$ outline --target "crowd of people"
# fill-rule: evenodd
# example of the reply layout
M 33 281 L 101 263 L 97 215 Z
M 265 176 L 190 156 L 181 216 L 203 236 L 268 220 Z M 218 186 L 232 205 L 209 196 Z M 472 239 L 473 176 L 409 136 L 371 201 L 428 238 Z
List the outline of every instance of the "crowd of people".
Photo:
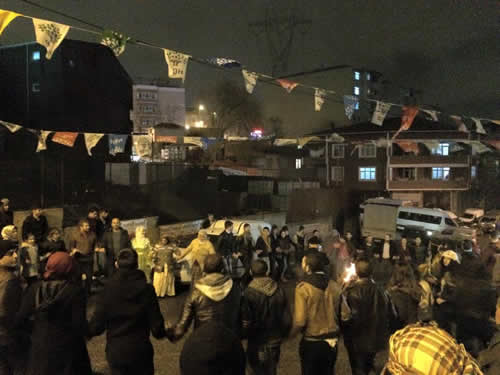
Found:
M 175 342 L 192 332 L 185 340 L 179 360 L 181 374 L 244 374 L 247 368 L 254 374 L 277 374 L 282 343 L 301 335 L 298 351 L 303 375 L 334 374 L 340 339 L 346 347 L 352 374 L 384 373 L 388 375 L 417 374 L 499 374 L 500 313 L 499 298 L 500 246 L 498 234 L 491 235 L 487 248 L 481 249 L 476 241 L 425 241 L 421 238 L 392 240 L 388 234 L 381 243 L 368 236 L 359 244 L 350 232 L 306 233 L 302 225 L 292 236 L 287 226 L 258 228 L 261 236 L 253 239 L 250 225 L 246 224 L 241 235 L 233 234 L 233 222 L 226 220 L 223 231 L 213 243 L 203 228 L 186 249 L 179 249 L 175 241 L 163 235 L 156 245 L 151 244 L 144 227 L 138 227 L 133 238 L 121 227 L 120 218 L 110 218 L 107 209 L 91 208 L 65 243 L 59 229 L 49 227 L 41 208 L 35 205 L 22 224 L 20 242 L 7 199 L 2 199 L 0 210 L 0 374 L 57 375 L 92 375 L 86 341 L 106 332 L 106 358 L 113 375 L 154 375 L 154 351 L 149 336 Z M 165 323 L 157 298 L 175 295 L 174 265 L 187 260 L 191 263 L 191 286 L 178 321 Z M 87 301 L 94 283 L 102 283 L 102 290 L 96 295 L 95 309 L 87 317 Z M 293 302 L 288 300 L 285 288 L 296 282 Z M 376 354 L 389 353 L 382 366 L 377 367 Z M 213 217 L 209 217 L 204 227 L 213 223 Z

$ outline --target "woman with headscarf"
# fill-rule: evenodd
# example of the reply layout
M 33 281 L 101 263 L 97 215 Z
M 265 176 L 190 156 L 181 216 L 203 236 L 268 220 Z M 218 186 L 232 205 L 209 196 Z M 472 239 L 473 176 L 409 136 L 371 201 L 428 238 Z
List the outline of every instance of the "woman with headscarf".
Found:
M 191 285 L 194 286 L 197 280 L 201 279 L 203 272 L 203 268 L 206 257 L 211 254 L 215 254 L 215 249 L 213 245 L 208 238 L 207 232 L 204 230 L 200 230 L 198 233 L 198 237 L 192 241 L 186 250 L 177 258 L 177 262 L 183 261 L 188 254 L 191 254 L 192 264 L 192 281 Z
M 167 236 L 162 236 L 159 242 L 155 246 L 153 250 L 153 284 L 157 297 L 163 298 L 165 295 L 170 296 L 175 296 L 174 260 L 175 244 L 173 244 Z
M 86 306 L 86 295 L 85 291 L 78 281 L 78 273 L 75 269 L 76 264 L 71 256 L 64 252 L 56 252 L 49 257 L 42 280 L 32 285 L 27 291 L 23 299 L 16 323 L 18 327 L 23 328 L 29 326 L 32 319 L 31 336 L 32 342 L 26 375 L 91 375 L 92 371 L 86 345 L 85 338 L 87 333 Z
M 133 249 L 137 252 L 138 256 L 138 269 L 142 270 L 145 274 L 148 282 L 151 282 L 151 275 L 152 253 L 152 247 L 149 240 L 146 236 L 146 231 L 144 226 L 137 226 L 135 234 L 135 238 L 131 242 Z

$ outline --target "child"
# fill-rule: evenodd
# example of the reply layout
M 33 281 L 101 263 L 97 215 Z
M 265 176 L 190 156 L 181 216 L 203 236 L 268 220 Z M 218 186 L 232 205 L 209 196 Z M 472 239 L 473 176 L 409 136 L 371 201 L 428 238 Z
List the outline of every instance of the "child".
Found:
M 29 287 L 33 283 L 38 280 L 39 276 L 39 251 L 38 246 L 34 235 L 30 233 L 27 236 L 26 241 L 22 243 L 19 256 L 19 260 L 21 276 L 25 279 Z
M 161 298 L 165 297 L 165 295 L 170 296 L 175 296 L 175 279 L 173 271 L 174 265 L 174 259 L 173 254 L 175 250 L 175 245 L 172 245 L 167 236 L 162 236 L 160 243 L 156 244 L 153 250 L 153 269 L 154 273 L 153 278 L 153 283 L 157 296 Z

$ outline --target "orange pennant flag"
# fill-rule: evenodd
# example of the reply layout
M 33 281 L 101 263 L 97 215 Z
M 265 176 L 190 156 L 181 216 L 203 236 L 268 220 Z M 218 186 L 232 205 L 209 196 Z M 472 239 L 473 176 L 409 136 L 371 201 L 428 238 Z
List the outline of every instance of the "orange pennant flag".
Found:
M 296 86 L 298 86 L 298 83 L 284 79 L 277 79 L 276 81 L 289 93 L 291 93 Z
M 61 144 L 68 147 L 73 147 L 75 143 L 78 133 L 72 132 L 56 132 L 52 138 L 53 142 Z

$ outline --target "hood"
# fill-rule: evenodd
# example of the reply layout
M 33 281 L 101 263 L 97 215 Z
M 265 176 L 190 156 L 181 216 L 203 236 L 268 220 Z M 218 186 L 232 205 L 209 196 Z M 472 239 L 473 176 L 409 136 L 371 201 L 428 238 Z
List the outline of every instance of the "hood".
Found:
M 219 273 L 213 273 L 207 275 L 200 279 L 198 281 L 195 286 L 201 293 L 210 299 L 214 301 L 218 302 L 224 299 L 230 292 L 233 286 L 233 282 L 231 278 L 226 275 L 223 275 Z
M 309 275 L 305 275 L 303 281 L 310 284 L 319 289 L 324 290 L 328 287 L 329 282 L 328 278 L 324 272 L 317 272 Z
M 143 271 L 137 269 L 129 270 L 119 269 L 113 277 L 110 283 L 117 284 L 116 287 L 127 292 L 125 293 L 121 293 L 122 297 L 130 300 L 134 300 L 143 293 L 143 292 L 148 286 L 147 282 L 146 277 Z
M 252 280 L 248 287 L 252 288 L 261 293 L 269 297 L 273 296 L 276 292 L 278 288 L 278 283 L 272 279 L 268 277 L 260 277 L 253 280 Z

